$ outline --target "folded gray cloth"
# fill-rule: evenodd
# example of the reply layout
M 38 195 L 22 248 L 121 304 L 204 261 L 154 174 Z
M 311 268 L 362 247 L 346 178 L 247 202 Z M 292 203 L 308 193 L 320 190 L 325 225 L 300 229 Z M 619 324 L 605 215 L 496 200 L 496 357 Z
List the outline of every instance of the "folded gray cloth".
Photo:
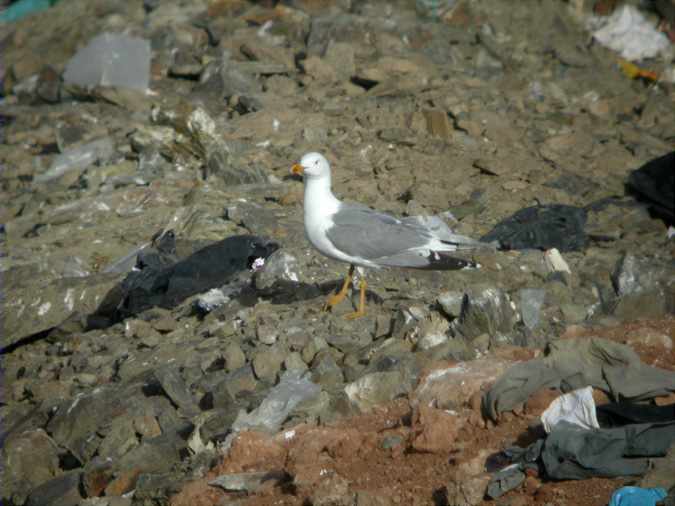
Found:
M 515 365 L 508 370 L 483 397 L 482 402 L 483 414 L 495 421 L 501 412 L 508 411 L 525 401 L 537 391 L 543 388 L 560 388 L 564 393 L 590 385 L 602 390 L 614 401 L 639 401 L 665 395 L 675 391 L 675 373 L 643 364 L 635 352 L 628 346 L 600 338 L 577 338 L 556 341 L 549 344 L 544 357 Z

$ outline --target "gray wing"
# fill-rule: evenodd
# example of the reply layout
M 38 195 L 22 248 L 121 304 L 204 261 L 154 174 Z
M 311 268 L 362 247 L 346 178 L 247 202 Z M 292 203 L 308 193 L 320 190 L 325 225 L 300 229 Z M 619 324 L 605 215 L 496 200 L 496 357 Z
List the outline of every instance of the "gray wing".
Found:
M 432 236 L 427 229 L 419 224 L 408 221 L 403 221 L 365 207 L 343 204 L 338 211 L 332 217 L 334 224 L 325 234 L 335 247 L 347 254 L 369 260 L 383 259 L 389 257 L 396 257 L 406 253 L 409 249 L 423 246 L 431 240 Z

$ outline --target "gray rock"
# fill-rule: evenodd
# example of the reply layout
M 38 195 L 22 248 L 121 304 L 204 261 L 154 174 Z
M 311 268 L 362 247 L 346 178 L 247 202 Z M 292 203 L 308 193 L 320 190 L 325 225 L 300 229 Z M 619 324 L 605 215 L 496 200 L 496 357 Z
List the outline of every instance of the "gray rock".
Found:
M 98 455 L 102 457 L 117 460 L 122 456 L 135 447 L 138 446 L 139 442 L 136 437 L 136 433 L 132 418 L 118 417 L 111 421 L 111 425 L 100 444 L 98 448 Z
M 46 482 L 32 490 L 25 504 L 27 506 L 78 506 L 82 498 L 79 490 L 81 477 L 81 472 L 75 470 L 63 474 Z
M 399 371 L 392 371 L 388 372 L 377 372 L 368 374 L 353 382 L 345 386 L 344 390 L 351 402 L 355 405 L 363 412 L 368 412 L 378 405 L 384 404 L 396 398 L 408 394 L 412 389 L 412 384 L 411 379 Z
M 160 384 L 164 392 L 173 403 L 188 417 L 195 415 L 200 411 L 192 395 L 180 374 L 176 368 L 169 366 L 165 366 L 156 369 L 153 373 L 155 377 Z
M 529 330 L 533 330 L 540 324 L 540 314 L 546 295 L 545 290 L 541 289 L 524 288 L 519 291 L 521 316 L 524 324 Z
M 307 364 L 303 361 L 302 357 L 299 352 L 290 352 L 287 356 L 283 364 L 285 370 L 290 371 L 296 371 L 303 372 L 307 370 Z
M 43 429 L 23 431 L 16 431 L 10 434 L 4 442 L 3 455 L 4 472 L 2 497 L 11 498 L 15 504 L 22 504 L 25 500 L 29 491 L 54 478 L 62 472 L 59 466 L 59 450 L 56 444 Z
M 123 496 L 112 496 L 108 497 L 89 497 L 79 502 L 79 506 L 131 506 L 132 502 L 132 498 Z
M 426 350 L 445 343 L 449 338 L 448 332 L 450 327 L 448 321 L 437 314 L 431 313 L 421 324 L 419 328 L 419 336 L 416 345 L 416 350 Z
M 209 485 L 219 487 L 227 491 L 235 491 L 246 492 L 250 494 L 254 493 L 261 489 L 263 485 L 271 480 L 277 481 L 285 478 L 285 474 L 280 472 L 250 472 L 246 473 L 237 473 L 221 475 L 210 481 Z
M 144 473 L 164 473 L 168 472 L 181 461 L 181 456 L 187 449 L 187 444 L 177 432 L 172 434 L 166 433 L 160 436 L 148 439 L 138 446 L 134 448 L 118 460 L 115 464 L 116 469 L 135 469 Z
M 507 294 L 498 288 L 492 287 L 473 288 L 466 293 L 460 318 L 456 327 L 460 334 L 468 338 L 473 338 L 485 333 L 494 338 L 498 338 L 511 332 L 517 320 L 517 315 Z
M 149 505 L 150 504 L 168 504 L 171 497 L 180 491 L 186 479 L 185 475 L 181 473 L 171 472 L 158 472 L 156 473 L 144 473 L 139 476 L 135 484 L 133 499 L 135 504 Z
M 82 488 L 86 497 L 95 497 L 101 495 L 105 488 L 114 478 L 113 464 L 112 459 L 105 458 L 100 456 L 96 456 L 84 465 L 82 477 Z
M 256 326 L 256 336 L 260 342 L 267 345 L 271 345 L 277 342 L 281 328 L 279 316 L 276 313 L 268 312 L 265 314 L 257 315 L 255 324 Z
M 207 156 L 206 161 L 206 172 L 207 176 L 214 176 L 220 179 L 225 184 L 229 186 L 233 186 L 258 183 L 266 183 L 267 177 L 263 169 L 259 166 L 254 165 L 246 167 L 242 167 L 242 163 L 230 155 L 227 149 L 220 148 L 218 149 L 212 149 Z
M 664 267 L 662 263 L 656 259 L 642 258 L 638 258 L 632 254 L 626 254 L 618 262 L 612 275 L 612 281 L 618 297 L 659 289 L 663 282 L 669 279 L 663 276 L 675 273 L 675 268 L 670 265 L 670 269 Z
M 447 316 L 454 319 L 460 317 L 464 297 L 464 293 L 457 291 L 447 291 L 440 294 L 437 299 L 438 304 L 440 305 Z
M 245 366 L 246 362 L 246 358 L 240 346 L 235 342 L 228 343 L 223 352 L 223 357 L 225 361 L 225 368 L 228 372 L 232 372 L 240 369 Z
M 343 353 L 346 353 L 357 350 L 372 343 L 372 338 L 370 334 L 361 332 L 361 333 L 354 332 L 349 334 L 335 334 L 329 335 L 326 339 L 327 344 Z
M 313 361 L 311 369 L 312 381 L 321 385 L 326 389 L 331 391 L 340 386 L 344 381 L 342 369 L 338 365 L 334 357 L 327 348 L 317 353 Z
M 222 387 L 226 389 L 232 397 L 236 398 L 241 392 L 251 392 L 255 390 L 258 383 L 254 375 L 253 370 L 250 364 L 248 364 L 240 368 L 227 374 L 222 383 Z
M 237 202 L 227 207 L 226 211 L 227 219 L 237 224 L 242 226 L 254 234 L 261 235 L 268 235 L 278 227 L 278 219 L 275 212 L 258 204 L 247 202 Z
M 612 275 L 612 282 L 618 298 L 613 309 L 614 315 L 625 320 L 631 320 L 639 318 L 658 318 L 664 315 L 675 312 L 675 265 L 655 258 L 638 258 L 631 254 L 626 254 L 618 263 Z
M 3 323 L 2 347 L 8 346 L 26 337 L 59 325 L 73 314 L 93 314 L 107 295 L 119 283 L 119 277 L 115 275 L 95 275 L 84 278 L 65 278 L 43 283 L 25 279 L 20 285 L 11 287 L 12 296 L 0 306 L 0 319 Z M 11 285 L 10 273 L 4 273 L 7 290 Z
M 323 349 L 329 347 L 326 341 L 323 337 L 317 336 L 313 336 L 307 344 L 303 348 L 301 353 L 302 359 L 306 362 L 304 363 L 310 364 L 318 352 Z
M 237 411 L 234 406 L 224 409 L 214 409 L 206 413 L 206 416 L 200 428 L 200 434 L 202 441 L 207 442 L 215 440 L 218 441 L 224 441 L 231 427 L 235 420 L 237 415 Z
M 281 366 L 285 359 L 288 352 L 283 346 L 277 345 L 270 347 L 264 347 L 257 350 L 252 362 L 253 370 L 257 378 L 272 384 L 276 381 L 277 376 L 281 370 Z
M 429 313 L 427 309 L 421 306 L 415 305 L 409 306 L 402 306 L 398 308 L 393 321 L 391 335 L 396 338 L 401 339 L 413 337 L 416 337 L 419 331 L 419 326 L 423 320 L 427 317 Z
M 427 357 L 428 361 L 450 360 L 461 361 L 471 360 L 476 358 L 476 352 L 471 348 L 476 348 L 477 342 L 480 336 L 469 343 L 467 343 L 465 339 L 459 338 L 450 339 L 445 342 L 423 352 L 423 356 Z M 482 336 L 487 336 L 489 342 L 489 336 L 485 334 Z

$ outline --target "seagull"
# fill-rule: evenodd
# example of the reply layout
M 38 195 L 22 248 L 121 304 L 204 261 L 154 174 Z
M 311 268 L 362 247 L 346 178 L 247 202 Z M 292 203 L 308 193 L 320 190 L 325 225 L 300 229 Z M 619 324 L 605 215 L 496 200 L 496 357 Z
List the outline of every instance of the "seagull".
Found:
M 321 153 L 312 152 L 304 155 L 298 163 L 292 166 L 291 173 L 302 176 L 304 185 L 304 228 L 306 237 L 313 247 L 327 257 L 349 264 L 349 270 L 341 288 L 326 300 L 324 310 L 329 311 L 346 297 L 356 269 L 359 273 L 359 305 L 356 311 L 345 316 L 348 320 L 365 316 L 366 290 L 367 286 L 363 268 L 376 268 L 391 267 L 433 270 L 449 270 L 477 266 L 473 262 L 449 256 L 454 252 L 494 247 L 493 245 L 452 233 L 445 223 L 438 217 L 413 217 L 399 218 L 383 213 L 361 204 L 341 201 L 334 196 L 331 189 L 331 169 L 328 161 Z

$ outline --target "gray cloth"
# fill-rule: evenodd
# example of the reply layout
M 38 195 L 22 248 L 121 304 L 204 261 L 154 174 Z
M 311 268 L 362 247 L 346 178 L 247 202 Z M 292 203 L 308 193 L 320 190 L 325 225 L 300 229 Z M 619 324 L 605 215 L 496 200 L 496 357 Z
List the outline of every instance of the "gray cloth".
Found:
M 560 422 L 546 439 L 541 456 L 547 475 L 554 479 L 584 479 L 592 477 L 614 477 L 643 475 L 650 467 L 650 457 L 664 457 L 675 440 L 675 421 L 669 423 L 655 424 L 634 424 L 617 428 L 588 430 L 566 422 Z
M 519 465 L 513 465 L 501 470 L 493 475 L 487 487 L 486 495 L 491 499 L 495 499 L 501 496 L 507 492 L 516 488 L 522 484 L 526 477 L 525 473 L 521 470 Z
M 559 388 L 565 392 L 590 385 L 602 390 L 614 401 L 626 400 L 633 401 L 645 400 L 675 392 L 675 373 L 643 364 L 635 352 L 627 346 L 600 338 L 578 338 L 555 341 L 549 344 L 544 357 L 516 365 L 510 368 L 483 397 L 482 406 L 484 414 L 493 420 L 497 420 L 499 413 L 510 410 L 526 400 L 537 391 L 544 388 Z
M 670 447 L 675 443 L 675 420 L 665 423 L 643 424 L 633 424 L 615 428 L 589 430 L 564 421 L 559 423 L 546 439 L 540 439 L 526 448 L 510 448 L 504 452 L 517 465 L 508 467 L 494 475 L 488 487 L 488 496 L 496 497 L 515 487 L 522 472 L 536 461 L 543 465 L 542 471 L 548 478 L 562 480 L 601 477 L 638 476 L 645 474 L 650 468 L 654 458 L 666 456 Z

